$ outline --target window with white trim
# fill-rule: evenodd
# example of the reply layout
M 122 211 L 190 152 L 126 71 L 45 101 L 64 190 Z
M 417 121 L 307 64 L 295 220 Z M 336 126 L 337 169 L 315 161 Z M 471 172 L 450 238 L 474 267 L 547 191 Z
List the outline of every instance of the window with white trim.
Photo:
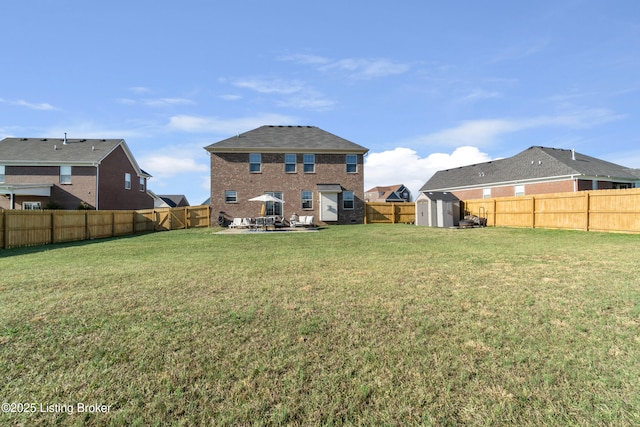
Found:
M 129 173 L 125 173 L 124 176 L 125 184 L 125 188 L 126 190 L 130 190 L 131 188 L 131 174 Z
M 140 191 L 143 192 L 145 191 L 145 179 L 144 177 L 140 177 L 139 181 L 140 185 Z
M 4 183 L 5 181 L 5 165 L 0 165 L 0 183 Z
M 237 191 L 235 190 L 225 190 L 225 203 L 237 203 Z
M 259 153 L 250 153 L 249 156 L 249 171 L 252 173 L 260 173 L 261 171 L 261 154 Z
M 71 184 L 72 171 L 72 167 L 70 166 L 60 166 L 60 184 Z
M 295 154 L 285 154 L 285 172 L 288 173 L 295 173 L 296 171 L 297 155 Z
M 344 191 L 342 192 L 343 200 L 343 209 L 348 210 L 353 210 L 354 208 L 354 192 L 352 191 Z
M 346 157 L 346 172 L 349 173 L 356 173 L 357 171 L 357 155 L 351 154 L 347 154 Z
M 304 154 L 303 157 L 303 169 L 305 173 L 314 173 L 315 171 L 315 154 Z
M 22 205 L 22 209 L 25 210 L 40 210 L 41 208 L 41 202 L 23 202 Z
M 302 206 L 301 206 L 303 210 L 312 209 L 313 209 L 313 191 L 303 190 L 302 193 Z
M 514 189 L 514 195 L 517 196 L 524 196 L 525 194 L 525 186 L 523 185 L 516 185 Z
M 483 191 L 483 198 L 491 198 L 491 188 L 484 188 Z

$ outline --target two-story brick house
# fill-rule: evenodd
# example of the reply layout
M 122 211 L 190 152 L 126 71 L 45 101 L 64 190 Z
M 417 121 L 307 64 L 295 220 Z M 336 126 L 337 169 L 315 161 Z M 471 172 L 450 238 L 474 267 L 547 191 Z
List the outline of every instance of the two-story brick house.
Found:
M 212 144 L 204 148 L 210 153 L 211 169 L 211 199 L 212 225 L 216 224 L 218 213 L 223 213 L 227 218 L 240 217 L 256 217 L 260 212 L 260 205 L 248 199 L 264 194 L 271 194 L 286 203 L 268 202 L 266 215 L 274 215 L 289 219 L 294 213 L 299 216 L 313 215 L 315 224 L 347 224 L 362 223 L 364 215 L 364 188 L 363 157 L 369 149 L 313 126 L 263 126 L 258 128 Z
M 147 181 L 151 176 L 139 167 L 127 145 L 123 139 L 71 139 L 63 138 L 6 138 L 0 141 L 0 209 L 43 209 L 49 207 L 68 209 L 84 208 L 105 210 L 142 209 L 153 208 L 153 200 L 147 193 Z

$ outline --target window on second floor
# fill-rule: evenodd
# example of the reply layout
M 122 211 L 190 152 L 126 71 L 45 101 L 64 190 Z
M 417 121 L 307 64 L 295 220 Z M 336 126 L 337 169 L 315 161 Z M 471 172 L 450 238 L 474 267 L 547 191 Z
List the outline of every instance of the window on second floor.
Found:
M 294 173 L 296 172 L 296 168 L 297 158 L 296 154 L 285 154 L 285 172 L 288 173 Z
M 4 165 L 0 165 L 0 183 L 4 183 L 5 181 L 5 167 Z
M 249 169 L 251 173 L 257 173 L 261 172 L 261 154 L 257 153 L 253 153 L 249 154 Z
M 354 209 L 354 192 L 352 191 L 343 191 L 342 195 L 343 197 L 343 209 L 348 210 L 350 210 Z
M 140 185 L 140 191 L 143 192 L 145 191 L 145 178 L 141 177 L 140 177 L 139 181 Z
M 315 171 L 315 154 L 304 154 L 303 157 L 303 164 L 304 172 L 307 173 L 314 173 Z
M 129 173 L 125 173 L 124 175 L 125 185 L 125 189 L 130 190 L 131 188 L 131 174 Z
M 72 171 L 72 167 L 70 166 L 60 166 L 60 184 L 71 184 Z
M 353 155 L 349 154 L 350 155 L 346 155 L 346 172 L 349 173 L 356 173 L 357 171 L 357 155 Z

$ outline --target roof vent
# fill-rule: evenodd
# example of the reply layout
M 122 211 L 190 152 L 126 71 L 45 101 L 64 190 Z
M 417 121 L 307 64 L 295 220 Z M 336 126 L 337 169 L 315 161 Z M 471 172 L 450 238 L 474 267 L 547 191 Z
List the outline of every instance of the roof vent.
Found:
M 96 150 L 95 146 L 92 146 L 92 151 L 95 151 Z
M 66 145 L 67 145 L 68 141 L 67 143 L 67 134 L 65 131 L 64 136 L 63 144 Z
M 58 150 L 57 149 L 57 145 L 54 145 L 54 151 Z
M 571 149 L 572 160 L 576 160 L 575 149 Z

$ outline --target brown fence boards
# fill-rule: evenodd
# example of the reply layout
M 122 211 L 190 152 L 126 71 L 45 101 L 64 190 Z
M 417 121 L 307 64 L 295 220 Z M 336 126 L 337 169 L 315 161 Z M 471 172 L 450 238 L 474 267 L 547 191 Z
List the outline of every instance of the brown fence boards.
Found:
M 369 202 L 365 204 L 365 224 L 376 223 L 415 223 L 415 202 L 404 203 Z
M 31 211 L 17 210 L 8 210 L 0 211 L 0 248 L 5 248 L 40 245 L 127 235 L 138 233 L 209 226 L 210 206 L 206 206 L 154 209 L 135 211 L 77 211 L 55 210 L 35 210 Z
M 494 226 L 569 229 L 593 231 L 640 233 L 640 189 L 623 189 L 619 190 L 599 190 L 500 198 L 469 200 L 463 202 L 465 214 L 479 216 L 487 219 L 487 226 Z

